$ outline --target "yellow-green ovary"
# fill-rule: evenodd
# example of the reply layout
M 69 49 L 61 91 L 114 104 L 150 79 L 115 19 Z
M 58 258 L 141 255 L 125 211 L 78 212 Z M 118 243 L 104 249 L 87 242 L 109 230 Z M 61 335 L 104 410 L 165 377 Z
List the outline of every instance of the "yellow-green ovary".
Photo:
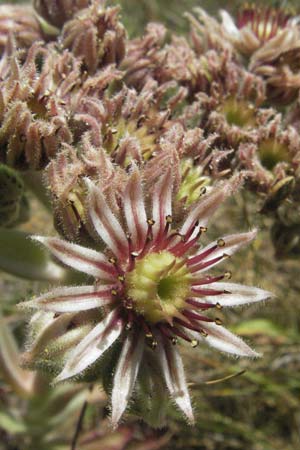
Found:
M 185 306 L 185 300 L 190 295 L 191 289 L 191 275 L 183 259 L 175 257 L 172 253 L 165 251 L 154 253 L 150 253 L 140 260 L 136 261 L 135 268 L 126 275 L 126 284 L 127 296 L 133 300 L 135 311 L 143 315 L 148 322 L 155 323 L 162 321 L 171 321 Z

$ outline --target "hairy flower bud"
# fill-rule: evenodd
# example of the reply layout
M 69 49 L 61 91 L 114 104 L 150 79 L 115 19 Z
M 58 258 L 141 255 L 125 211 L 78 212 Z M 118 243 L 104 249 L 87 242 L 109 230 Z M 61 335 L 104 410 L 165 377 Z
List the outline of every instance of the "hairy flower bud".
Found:
M 90 0 L 34 0 L 34 7 L 37 12 L 45 21 L 54 26 L 58 28 L 61 28 L 65 22 L 73 17 L 75 13 L 82 9 L 87 7 L 90 3 Z
M 122 60 L 125 54 L 126 32 L 118 17 L 119 7 L 106 8 L 103 0 L 95 0 L 90 7 L 79 11 L 72 19 L 65 23 L 62 32 L 61 40 L 63 47 L 71 50 L 75 56 L 81 58 L 87 70 L 90 74 L 95 73 L 98 68 L 108 64 L 114 63 L 118 65 Z
M 41 28 L 32 8 L 30 6 L 12 5 L 6 4 L 8 5 L 0 5 L 0 55 L 2 54 L 7 43 L 8 37 L 11 34 L 15 39 L 18 49 L 24 48 L 28 48 L 35 42 L 42 39 L 43 37 Z

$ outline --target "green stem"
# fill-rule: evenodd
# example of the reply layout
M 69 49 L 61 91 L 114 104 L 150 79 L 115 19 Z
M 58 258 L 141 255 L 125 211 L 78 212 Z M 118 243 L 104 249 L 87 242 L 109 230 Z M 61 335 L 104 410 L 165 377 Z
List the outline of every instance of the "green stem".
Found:
M 43 204 L 48 211 L 52 211 L 52 207 L 49 193 L 43 181 L 42 172 L 38 171 L 27 171 L 22 174 L 24 182 L 28 189 L 30 189 L 41 203 Z

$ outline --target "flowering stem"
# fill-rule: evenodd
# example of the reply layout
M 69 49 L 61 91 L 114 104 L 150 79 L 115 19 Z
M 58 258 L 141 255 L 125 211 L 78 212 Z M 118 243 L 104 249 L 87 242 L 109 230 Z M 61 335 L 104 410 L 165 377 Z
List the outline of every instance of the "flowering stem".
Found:
M 23 173 L 23 179 L 27 187 L 34 193 L 37 198 L 50 213 L 52 209 L 50 198 L 50 197 L 44 184 L 43 181 L 41 172 L 35 171 L 27 171 Z
M 78 440 L 80 433 L 81 432 L 85 414 L 87 409 L 88 403 L 88 397 L 84 402 L 81 409 L 79 417 L 77 422 L 75 432 L 72 441 L 71 446 L 71 450 L 76 450 L 76 448 Z M 93 385 L 90 385 L 89 390 L 91 392 L 93 388 Z

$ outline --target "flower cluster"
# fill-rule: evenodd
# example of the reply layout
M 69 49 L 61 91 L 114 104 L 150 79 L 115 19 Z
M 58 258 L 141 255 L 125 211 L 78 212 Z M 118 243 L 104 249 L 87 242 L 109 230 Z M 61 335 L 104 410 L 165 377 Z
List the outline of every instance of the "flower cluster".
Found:
M 298 197 L 300 181 L 299 105 L 291 103 L 299 94 L 298 65 L 299 29 L 297 16 L 274 9 L 254 9 L 248 6 L 234 19 L 223 10 L 219 21 L 198 8 L 195 16 L 187 14 L 190 30 L 187 36 L 172 34 L 161 24 L 149 23 L 143 36 L 129 39 L 117 7 L 108 6 L 104 0 L 35 0 L 32 7 L 0 7 L 0 158 L 1 226 L 11 227 L 25 219 L 27 206 L 23 177 L 40 174 L 50 200 L 55 227 L 60 237 L 35 238 L 48 248 L 62 271 L 69 274 L 73 285 L 60 286 L 25 303 L 25 307 L 37 309 L 30 322 L 28 344 L 22 360 L 28 367 L 50 372 L 57 382 L 69 379 L 101 382 L 112 398 L 112 423 L 117 425 L 129 402 L 145 417 L 150 410 L 153 422 L 157 407 L 165 398 L 165 389 L 190 422 L 195 421 L 178 344 L 184 342 L 193 347 L 206 343 L 222 351 L 241 356 L 258 356 L 246 343 L 225 328 L 216 312 L 222 308 L 265 300 L 271 295 L 264 290 L 232 283 L 228 272 L 214 274 L 211 269 L 255 238 L 256 230 L 224 236 L 205 245 L 206 225 L 217 208 L 242 187 L 253 191 L 259 200 L 259 210 L 273 217 L 272 235 L 278 254 L 288 247 L 295 255 L 299 250 L 299 227 L 290 210 Z M 279 114 L 277 103 L 284 105 Z

